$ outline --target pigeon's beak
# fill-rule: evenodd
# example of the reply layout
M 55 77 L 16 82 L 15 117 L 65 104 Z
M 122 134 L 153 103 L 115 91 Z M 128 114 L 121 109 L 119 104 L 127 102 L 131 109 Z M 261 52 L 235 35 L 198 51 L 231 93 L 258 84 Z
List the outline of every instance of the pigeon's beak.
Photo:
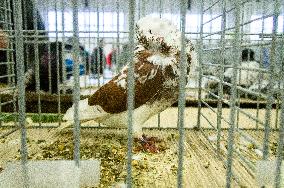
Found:
M 9 45 L 9 38 L 7 34 L 1 29 L 0 30 L 0 49 L 7 49 Z

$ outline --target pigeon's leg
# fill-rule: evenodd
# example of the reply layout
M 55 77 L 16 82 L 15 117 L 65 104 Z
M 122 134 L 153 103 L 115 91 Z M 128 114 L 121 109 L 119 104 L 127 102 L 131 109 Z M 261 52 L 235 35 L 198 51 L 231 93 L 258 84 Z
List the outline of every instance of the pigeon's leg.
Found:
M 157 153 L 159 152 L 159 148 L 156 145 L 157 140 L 158 142 L 158 138 L 156 137 L 146 136 L 144 133 L 141 138 L 140 136 L 139 142 L 141 145 L 143 149 L 143 151 L 149 152 L 152 153 Z
M 137 125 L 133 124 L 133 134 L 134 138 L 138 138 L 142 137 L 143 133 L 142 130 L 142 126 Z
M 156 147 L 155 143 L 157 140 L 157 138 L 153 137 L 148 137 L 144 134 L 143 134 L 142 130 L 142 126 L 136 126 L 138 125 L 134 126 L 133 125 L 133 130 L 134 140 L 138 142 L 141 146 L 143 151 L 151 152 L 152 153 L 157 153 L 159 152 L 157 146 Z

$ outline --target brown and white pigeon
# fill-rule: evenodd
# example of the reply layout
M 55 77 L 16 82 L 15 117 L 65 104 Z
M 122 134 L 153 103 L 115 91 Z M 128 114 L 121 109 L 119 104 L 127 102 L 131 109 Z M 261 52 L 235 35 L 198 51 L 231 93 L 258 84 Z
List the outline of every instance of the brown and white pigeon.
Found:
M 135 90 L 133 122 L 133 130 L 135 136 L 142 136 L 142 125 L 151 117 L 163 111 L 177 101 L 178 97 L 179 77 L 180 72 L 179 70 L 181 46 L 181 33 L 174 24 L 167 20 L 150 16 L 146 16 L 138 21 L 136 25 L 136 33 L 137 45 L 134 52 L 134 64 Z M 127 127 L 127 92 L 128 64 L 114 78 L 104 85 L 88 98 L 79 102 L 79 115 L 81 121 L 93 120 L 107 126 L 116 127 Z M 190 75 L 190 67 L 196 66 L 197 62 L 195 56 L 195 51 L 193 46 L 189 39 L 186 39 L 186 52 L 188 65 L 187 74 Z M 74 105 L 65 113 L 64 120 L 73 121 L 73 115 Z

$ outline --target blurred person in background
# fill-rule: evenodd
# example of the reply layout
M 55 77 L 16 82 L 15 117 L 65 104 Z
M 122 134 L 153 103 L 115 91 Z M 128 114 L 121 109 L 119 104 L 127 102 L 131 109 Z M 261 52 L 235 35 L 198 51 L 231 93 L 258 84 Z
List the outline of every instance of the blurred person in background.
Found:
M 116 65 L 117 49 L 113 46 L 110 52 L 107 54 L 106 59 L 106 65 L 108 69 L 111 69 L 115 67 Z
M 104 52 L 104 41 L 105 40 L 101 39 L 98 44 L 98 47 L 94 48 L 91 55 L 91 72 L 96 75 L 103 75 L 103 71 L 105 67 L 106 58 Z
M 121 52 L 118 56 L 118 61 L 116 65 L 116 70 L 117 72 L 121 71 L 122 68 L 126 65 L 128 60 L 129 44 L 125 43 L 127 44 L 123 44 Z
M 72 76 L 73 72 L 73 58 L 72 53 L 73 47 L 73 43 L 72 39 L 74 38 L 69 38 L 66 43 L 65 46 L 65 50 L 66 50 L 64 59 L 66 68 L 67 78 L 68 79 Z M 79 60 L 80 64 L 79 67 L 79 71 L 80 75 L 87 74 L 89 74 L 90 56 L 89 53 L 85 50 L 84 46 L 80 43 L 79 44 Z

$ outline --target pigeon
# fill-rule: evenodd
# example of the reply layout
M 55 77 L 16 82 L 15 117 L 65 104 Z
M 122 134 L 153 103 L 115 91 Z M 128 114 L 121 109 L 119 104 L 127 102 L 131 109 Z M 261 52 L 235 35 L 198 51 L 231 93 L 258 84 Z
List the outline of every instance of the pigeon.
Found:
M 142 125 L 151 117 L 165 110 L 178 100 L 178 95 L 180 68 L 181 40 L 181 33 L 174 24 L 166 19 L 151 16 L 147 16 L 140 19 L 136 24 L 135 33 L 137 44 L 134 50 L 134 56 L 133 60 L 134 66 L 135 90 L 133 118 L 133 132 L 135 137 L 141 137 L 142 133 Z M 128 84 L 127 84 L 129 64 L 127 64 L 117 75 L 87 98 L 79 102 L 79 118 L 81 122 L 93 120 L 106 126 L 115 127 L 127 127 L 127 92 Z M 186 44 L 185 49 L 187 60 L 187 81 L 192 72 L 191 67 L 197 67 L 196 53 L 194 46 L 189 39 L 186 38 Z M 64 120 L 73 122 L 74 112 L 74 105 L 67 110 L 63 118 Z

